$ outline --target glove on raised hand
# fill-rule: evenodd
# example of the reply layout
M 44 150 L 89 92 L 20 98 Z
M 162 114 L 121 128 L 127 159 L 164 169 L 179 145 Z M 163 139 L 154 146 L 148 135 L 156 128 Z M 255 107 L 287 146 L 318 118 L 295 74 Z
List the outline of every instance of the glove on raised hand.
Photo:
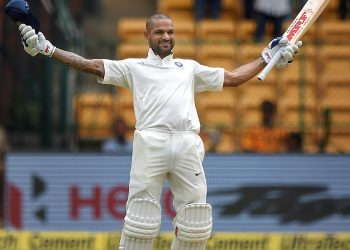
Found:
M 54 52 L 56 48 L 56 47 L 52 45 L 50 41 L 46 40 L 45 36 L 40 32 L 36 34 L 34 29 L 30 26 L 23 24 L 19 25 L 19 30 L 21 34 L 22 39 L 22 43 L 26 52 L 32 56 L 36 56 L 38 53 L 51 57 Z
M 290 43 L 287 38 L 283 37 L 278 37 L 274 39 L 268 44 L 268 45 L 262 52 L 262 57 L 266 64 L 268 64 L 276 53 L 282 48 L 281 55 L 281 59 L 277 62 L 276 67 L 278 68 L 282 68 L 286 67 L 293 61 L 294 57 L 298 52 L 300 47 L 301 47 L 303 42 L 299 41 L 295 44 Z

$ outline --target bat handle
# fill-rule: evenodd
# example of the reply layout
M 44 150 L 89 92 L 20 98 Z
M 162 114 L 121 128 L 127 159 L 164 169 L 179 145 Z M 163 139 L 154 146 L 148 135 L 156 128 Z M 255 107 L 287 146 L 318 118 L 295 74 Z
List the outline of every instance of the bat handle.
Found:
M 260 73 L 258 76 L 258 79 L 261 81 L 263 81 L 266 77 L 269 72 L 273 69 L 276 64 L 280 59 L 282 55 L 282 47 L 273 57 L 269 63 L 266 66 Z

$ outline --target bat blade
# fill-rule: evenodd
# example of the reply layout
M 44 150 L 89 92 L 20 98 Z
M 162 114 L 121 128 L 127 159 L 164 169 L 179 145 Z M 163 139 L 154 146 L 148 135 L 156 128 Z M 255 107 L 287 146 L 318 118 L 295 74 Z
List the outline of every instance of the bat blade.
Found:
M 304 6 L 297 16 L 293 21 L 289 27 L 287 29 L 283 36 L 288 38 L 287 39 L 292 43 L 296 43 L 306 32 L 310 27 L 317 19 L 323 11 L 330 1 L 331 0 L 309 0 Z
M 308 0 L 302 9 L 283 35 L 283 36 L 287 38 L 290 42 L 295 44 L 306 32 L 310 27 L 317 19 L 328 4 L 331 0 Z M 263 81 L 267 75 L 274 67 L 281 57 L 281 53 L 279 50 L 265 68 L 262 71 L 258 76 L 259 80 Z

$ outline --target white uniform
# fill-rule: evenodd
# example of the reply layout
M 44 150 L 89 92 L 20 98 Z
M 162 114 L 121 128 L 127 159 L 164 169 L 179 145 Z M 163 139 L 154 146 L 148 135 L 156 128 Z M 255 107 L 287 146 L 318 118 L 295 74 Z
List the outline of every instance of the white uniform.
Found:
M 105 77 L 98 82 L 129 88 L 133 95 L 136 126 L 133 147 L 133 152 L 128 201 L 134 198 L 150 198 L 160 202 L 163 182 L 167 177 L 174 196 L 174 206 L 177 211 L 186 204 L 195 203 L 205 203 L 207 190 L 205 177 L 202 165 L 204 154 L 204 146 L 198 134 L 200 127 L 198 116 L 195 106 L 194 97 L 194 92 L 211 91 L 219 91 L 223 89 L 224 69 L 204 66 L 192 60 L 175 59 L 170 55 L 162 59 L 150 49 L 146 59 L 128 59 L 116 61 L 104 60 Z

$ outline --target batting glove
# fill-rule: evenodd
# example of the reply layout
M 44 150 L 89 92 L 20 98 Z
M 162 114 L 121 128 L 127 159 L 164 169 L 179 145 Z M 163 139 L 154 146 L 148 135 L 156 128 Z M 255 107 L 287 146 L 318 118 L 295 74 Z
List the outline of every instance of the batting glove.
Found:
M 46 40 L 45 36 L 40 32 L 36 34 L 34 29 L 30 26 L 24 25 L 26 24 L 22 24 L 19 26 L 19 30 L 21 33 L 22 39 L 22 43 L 26 52 L 32 56 L 36 56 L 38 53 L 51 57 L 54 52 L 56 48 L 56 47 L 52 45 L 50 41 Z
M 278 68 L 282 68 L 286 67 L 293 61 L 295 54 L 297 54 L 303 42 L 299 41 L 295 44 L 290 43 L 287 38 L 283 37 L 278 37 L 274 39 L 268 44 L 268 45 L 262 52 L 262 57 L 265 63 L 268 64 L 276 53 L 281 53 L 281 59 L 277 62 L 276 67 Z M 283 49 L 280 51 L 281 47 Z

